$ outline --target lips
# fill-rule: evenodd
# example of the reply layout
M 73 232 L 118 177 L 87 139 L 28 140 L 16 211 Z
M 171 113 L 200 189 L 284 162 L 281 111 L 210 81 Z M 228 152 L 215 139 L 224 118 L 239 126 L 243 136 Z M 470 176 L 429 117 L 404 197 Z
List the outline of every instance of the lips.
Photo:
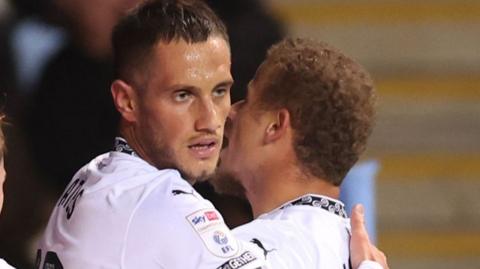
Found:
M 191 142 L 188 146 L 189 150 L 193 155 L 195 158 L 202 159 L 206 159 L 214 157 L 217 153 L 217 148 L 218 150 L 219 143 L 218 139 L 214 138 L 204 138 L 200 139 L 196 139 Z

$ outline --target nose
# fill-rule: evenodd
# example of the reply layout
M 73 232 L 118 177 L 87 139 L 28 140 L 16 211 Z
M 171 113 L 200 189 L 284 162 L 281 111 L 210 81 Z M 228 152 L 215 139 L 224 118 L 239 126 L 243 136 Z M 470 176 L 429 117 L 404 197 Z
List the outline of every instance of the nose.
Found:
M 221 117 L 220 112 L 220 107 L 211 100 L 206 100 L 200 103 L 200 108 L 198 111 L 198 116 L 195 125 L 196 130 L 210 133 L 214 133 L 221 128 L 225 119 Z

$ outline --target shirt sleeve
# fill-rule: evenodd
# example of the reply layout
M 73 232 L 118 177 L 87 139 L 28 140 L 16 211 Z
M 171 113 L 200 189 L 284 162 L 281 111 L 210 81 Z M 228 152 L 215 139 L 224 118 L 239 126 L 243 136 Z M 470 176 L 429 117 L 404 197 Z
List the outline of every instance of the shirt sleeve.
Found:
M 364 261 L 359 265 L 358 269 L 383 269 L 383 267 L 378 263 L 373 261 L 365 260 L 367 261 Z

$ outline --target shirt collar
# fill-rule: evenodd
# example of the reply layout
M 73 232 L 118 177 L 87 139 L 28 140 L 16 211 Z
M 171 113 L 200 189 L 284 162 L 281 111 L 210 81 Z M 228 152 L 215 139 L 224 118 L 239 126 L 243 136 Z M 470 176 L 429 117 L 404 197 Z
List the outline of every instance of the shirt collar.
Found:
M 130 147 L 125 139 L 121 137 L 115 137 L 113 151 L 119 152 L 131 155 L 137 157 L 139 157 L 137 153 Z
M 279 208 L 281 210 L 293 206 L 301 206 L 299 205 L 310 206 L 320 208 L 343 218 L 347 218 L 347 215 L 344 204 L 342 202 L 325 196 L 312 194 L 307 194 L 292 201 L 286 203 Z

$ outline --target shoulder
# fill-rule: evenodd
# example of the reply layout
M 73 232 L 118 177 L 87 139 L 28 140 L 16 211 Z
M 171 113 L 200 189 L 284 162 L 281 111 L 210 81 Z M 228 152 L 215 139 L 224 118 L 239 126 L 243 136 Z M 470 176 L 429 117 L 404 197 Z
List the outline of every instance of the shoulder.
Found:
M 264 252 L 268 261 L 272 266 L 272 268 L 316 268 L 317 264 L 318 250 L 318 242 L 313 233 L 309 231 L 310 226 L 306 227 L 301 222 L 297 216 L 283 212 L 271 212 L 260 217 L 247 224 L 238 227 L 233 230 L 234 234 L 237 238 L 252 242 L 261 248 Z
M 127 239 L 126 254 L 127 263 L 136 263 L 129 256 L 138 258 L 139 256 L 154 257 L 162 261 L 162 265 L 166 268 L 215 268 L 230 261 L 242 262 L 248 265 L 263 262 L 262 257 L 255 254 L 251 249 L 256 247 L 243 243 L 235 238 L 230 230 L 226 225 L 221 215 L 209 201 L 205 199 L 199 194 L 184 180 L 171 179 L 168 187 L 155 189 L 141 204 L 132 217 Z M 142 253 L 137 255 L 138 249 L 142 249 Z M 245 268 L 255 268 L 246 266 Z
M 234 235 L 238 238 L 247 241 L 251 241 L 258 240 L 277 249 L 286 249 L 295 248 L 295 245 L 302 243 L 304 236 L 301 229 L 293 222 L 288 220 L 274 219 L 263 219 L 256 219 L 251 222 L 238 227 L 233 230 Z
M 122 156 L 115 156 L 110 153 L 106 153 L 95 158 L 79 170 L 72 179 L 60 197 L 54 210 L 47 230 L 60 230 L 74 233 L 82 238 L 87 238 L 86 234 L 95 234 L 102 229 L 111 233 L 115 231 L 117 235 L 125 233 L 132 218 L 137 216 L 136 213 L 138 209 L 144 210 L 151 209 L 149 213 L 153 213 L 157 208 L 161 209 L 167 207 L 169 203 L 169 198 L 167 194 L 175 181 L 180 179 L 179 173 L 174 170 L 160 170 L 154 169 L 145 164 L 134 159 L 129 159 Z
M 6 261 L 0 258 L 0 269 L 14 269 L 14 267 L 10 266 Z
M 201 239 L 204 231 L 207 230 L 217 229 L 221 230 L 226 227 L 220 214 L 209 201 L 205 199 L 199 194 L 185 181 L 179 176 L 173 175 L 161 178 L 163 182 L 154 186 L 149 190 L 144 190 L 149 193 L 139 202 L 137 207 L 131 216 L 131 223 L 129 231 L 129 238 L 136 240 L 136 232 L 140 233 L 151 232 L 150 237 L 155 238 L 155 237 L 162 238 L 162 241 L 158 241 L 159 245 L 166 245 L 162 243 L 165 240 L 177 241 L 181 245 L 183 240 L 195 242 L 195 239 Z M 174 248 L 174 246 L 166 246 L 169 248 Z
M 282 242 L 286 240 L 280 240 L 279 235 L 283 233 L 283 236 L 294 237 L 298 237 L 298 234 L 302 232 L 298 225 L 297 219 L 290 214 L 285 214 L 285 210 L 276 210 L 262 215 L 250 222 L 246 224 L 240 226 L 234 229 L 234 233 L 242 237 L 257 236 L 266 237 L 270 237 L 275 240 Z

